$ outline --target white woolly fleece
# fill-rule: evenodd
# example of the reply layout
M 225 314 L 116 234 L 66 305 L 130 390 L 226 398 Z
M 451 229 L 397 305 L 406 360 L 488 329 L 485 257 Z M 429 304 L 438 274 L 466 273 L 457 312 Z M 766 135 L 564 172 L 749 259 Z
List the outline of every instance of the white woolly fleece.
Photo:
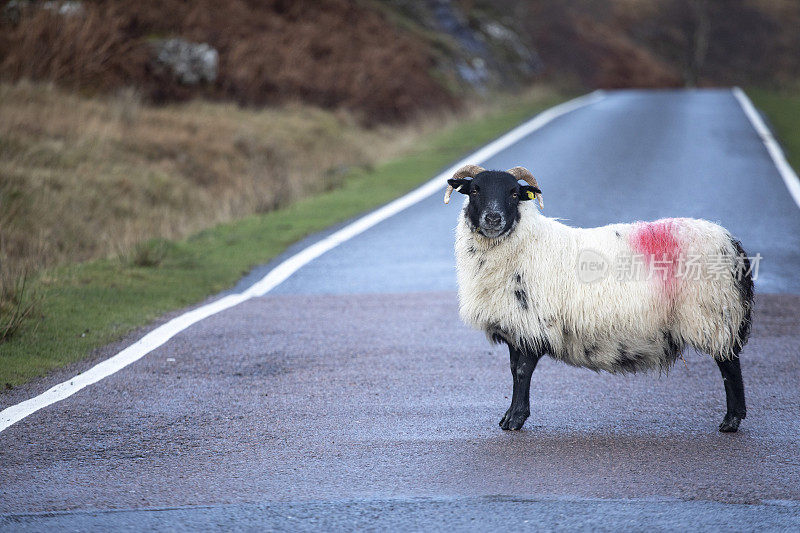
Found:
M 572 365 L 618 373 L 655 368 L 668 369 L 687 344 L 720 360 L 737 354 L 742 342 L 737 335 L 743 322 L 749 319 L 749 301 L 744 301 L 733 275 L 743 264 L 727 230 L 708 221 L 695 219 L 669 219 L 651 224 L 666 224 L 678 245 L 680 256 L 672 255 L 672 272 L 666 274 L 647 263 L 640 279 L 620 279 L 612 272 L 591 284 L 580 280 L 577 259 L 581 250 L 591 250 L 603 256 L 611 263 L 636 256 L 636 234 L 648 223 L 616 224 L 591 229 L 573 228 L 540 214 L 532 202 L 520 202 L 520 220 L 510 232 L 497 239 L 489 239 L 472 231 L 466 215 L 467 197 L 456 230 L 455 246 L 461 317 L 467 324 L 484 331 L 492 341 L 502 339 L 516 346 L 543 352 Z M 676 279 L 674 269 L 684 267 L 688 256 L 699 258 L 702 271 L 698 280 L 691 277 Z

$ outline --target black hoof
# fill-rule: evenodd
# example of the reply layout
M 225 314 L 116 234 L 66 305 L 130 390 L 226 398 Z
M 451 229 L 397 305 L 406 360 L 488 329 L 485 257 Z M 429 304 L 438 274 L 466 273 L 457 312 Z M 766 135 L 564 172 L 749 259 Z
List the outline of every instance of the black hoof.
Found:
M 719 432 L 737 432 L 742 419 L 738 416 L 728 413 L 724 418 L 722 422 L 719 426 Z
M 525 411 L 513 411 L 510 407 L 498 424 L 504 430 L 520 430 L 529 416 L 529 412 Z

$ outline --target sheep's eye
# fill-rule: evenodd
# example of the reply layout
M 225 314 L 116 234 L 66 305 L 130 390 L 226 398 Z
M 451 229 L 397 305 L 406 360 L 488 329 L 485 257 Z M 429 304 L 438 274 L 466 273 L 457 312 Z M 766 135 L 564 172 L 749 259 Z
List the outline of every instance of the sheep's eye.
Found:
M 470 194 L 474 196 L 477 196 L 478 192 L 478 190 L 476 189 L 472 189 L 474 190 L 471 190 Z
M 512 192 L 511 196 L 516 199 L 519 196 L 517 192 L 515 191 L 513 192 Z

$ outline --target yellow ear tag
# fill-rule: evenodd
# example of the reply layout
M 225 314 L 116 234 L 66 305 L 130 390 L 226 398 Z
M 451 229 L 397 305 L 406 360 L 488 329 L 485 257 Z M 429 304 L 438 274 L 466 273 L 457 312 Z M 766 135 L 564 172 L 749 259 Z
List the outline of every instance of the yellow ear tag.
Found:
M 531 191 L 527 191 L 528 198 L 531 200 L 535 199 L 536 195 Z

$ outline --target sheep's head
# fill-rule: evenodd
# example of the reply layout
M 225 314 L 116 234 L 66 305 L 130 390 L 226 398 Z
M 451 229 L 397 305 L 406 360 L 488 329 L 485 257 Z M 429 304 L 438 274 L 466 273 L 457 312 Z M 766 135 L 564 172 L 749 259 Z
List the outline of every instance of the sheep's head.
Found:
M 497 238 L 509 232 L 519 218 L 519 202 L 536 198 L 542 208 L 541 192 L 535 179 L 529 171 L 522 167 L 515 167 L 506 171 L 488 171 L 476 165 L 466 165 L 457 171 L 452 178 L 448 180 L 448 187 L 445 196 L 445 203 L 449 202 L 450 194 L 455 190 L 470 197 L 466 210 L 466 215 L 472 226 L 484 236 L 490 238 Z M 524 180 L 526 184 L 520 184 L 518 180 Z

